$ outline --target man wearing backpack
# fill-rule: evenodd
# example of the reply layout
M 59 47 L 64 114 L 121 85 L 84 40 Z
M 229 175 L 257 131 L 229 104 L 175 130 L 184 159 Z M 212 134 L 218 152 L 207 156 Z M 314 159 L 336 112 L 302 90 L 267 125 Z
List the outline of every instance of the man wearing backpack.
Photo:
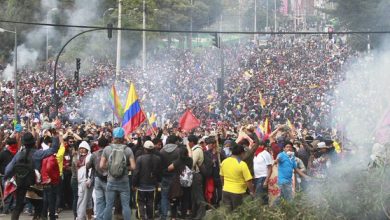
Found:
M 11 162 L 7 165 L 5 173 L 5 178 L 12 178 L 14 175 L 16 180 L 17 185 L 16 194 L 16 205 L 12 213 L 11 220 L 18 220 L 21 212 L 23 211 L 26 193 L 30 186 L 31 185 L 35 184 L 35 173 L 33 169 L 40 170 L 41 166 L 41 161 L 45 158 L 57 152 L 59 148 L 59 141 L 57 136 L 53 133 L 52 147 L 46 150 L 39 150 L 39 151 L 35 149 L 35 138 L 29 131 L 22 136 L 22 149 L 14 157 Z
M 107 171 L 101 169 L 100 167 L 100 163 L 101 157 L 103 153 L 104 148 L 109 144 L 108 140 L 104 137 L 101 137 L 98 141 L 99 150 L 94 152 L 91 157 L 88 163 L 87 164 L 87 171 L 91 168 L 92 168 L 93 176 L 95 176 L 94 181 L 94 186 L 96 201 L 96 210 L 95 217 L 96 215 L 96 220 L 103 220 L 104 214 L 104 210 L 106 206 L 106 200 L 105 196 L 107 184 Z
M 107 146 L 104 150 L 100 162 L 100 168 L 108 170 L 107 186 L 106 190 L 106 207 L 104 213 L 104 220 L 112 220 L 112 209 L 114 205 L 116 193 L 119 193 L 121 202 L 123 218 L 127 220 L 130 220 L 131 216 L 131 210 L 129 206 L 130 198 L 130 188 L 129 184 L 128 171 L 135 170 L 135 164 L 134 155 L 131 149 L 124 144 L 124 138 L 125 132 L 123 128 L 118 127 L 113 130 L 113 136 L 114 140 L 112 145 Z
M 136 188 L 136 197 L 137 209 L 140 219 L 154 219 L 154 205 L 156 193 L 156 188 L 158 184 L 161 180 L 161 176 L 162 170 L 160 157 L 154 154 L 154 144 L 150 141 L 146 141 L 143 146 L 145 154 L 138 157 L 136 163 L 136 168 L 133 175 L 133 183 Z
M 189 135 L 188 138 L 188 144 L 192 151 L 193 167 L 192 167 L 194 171 L 193 176 L 193 181 L 191 190 L 192 210 L 192 215 L 193 219 L 202 219 L 205 215 L 205 202 L 203 194 L 203 178 L 200 169 L 204 161 L 204 157 L 203 148 L 199 145 L 198 144 L 198 138 L 194 135 Z

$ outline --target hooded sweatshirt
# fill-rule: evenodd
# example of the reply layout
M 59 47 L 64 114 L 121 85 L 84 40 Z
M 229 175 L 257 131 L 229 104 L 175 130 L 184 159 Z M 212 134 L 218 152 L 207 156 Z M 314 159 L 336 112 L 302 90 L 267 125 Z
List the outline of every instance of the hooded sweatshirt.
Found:
M 179 150 L 178 145 L 174 144 L 167 144 L 160 150 L 161 156 L 162 154 L 163 164 L 163 175 L 172 175 L 173 173 L 168 172 L 167 168 L 168 168 L 169 165 L 179 157 Z

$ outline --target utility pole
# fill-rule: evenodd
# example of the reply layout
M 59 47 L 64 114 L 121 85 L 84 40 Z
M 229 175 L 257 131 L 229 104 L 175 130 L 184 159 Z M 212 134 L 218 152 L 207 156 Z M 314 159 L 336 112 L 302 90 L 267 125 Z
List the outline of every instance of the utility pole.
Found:
M 254 32 L 258 32 L 257 31 L 257 0 L 254 0 Z M 256 44 L 256 33 L 254 35 L 254 41 Z
M 191 16 L 190 20 L 191 18 L 190 23 L 190 29 L 191 30 L 190 37 L 192 42 L 192 38 L 193 24 L 193 0 L 191 0 L 190 5 L 191 3 Z
M 266 3 L 266 31 L 268 31 L 269 23 L 269 0 L 267 0 Z
M 48 50 L 49 44 L 49 27 L 46 27 L 46 65 L 45 65 L 47 73 L 49 74 L 50 72 L 50 68 L 48 67 L 49 53 L 49 48 Z M 53 8 L 47 12 L 46 19 L 46 23 L 49 23 L 49 17 L 52 11 L 53 12 L 59 9 L 56 8 Z
M 117 43 L 117 51 L 116 64 L 115 81 L 118 80 L 120 72 L 121 60 L 121 31 L 120 29 L 118 30 Z M 122 4 L 122 0 L 119 0 L 118 5 L 118 28 L 122 28 L 121 27 L 121 18 Z
M 241 31 L 241 0 L 239 0 L 239 5 L 238 8 L 239 6 L 238 14 L 239 12 L 238 27 L 240 33 Z M 241 43 L 241 42 L 240 38 L 241 40 L 241 34 L 239 37 L 239 43 Z
M 18 120 L 17 115 L 18 117 L 18 84 L 17 67 L 17 30 L 15 26 L 14 35 L 15 33 L 14 46 L 14 81 L 15 85 L 14 92 L 14 108 L 15 120 Z
M 144 31 L 142 31 L 142 69 L 145 74 L 146 62 L 146 32 Z M 143 0 L 143 26 L 142 26 L 145 31 L 146 28 L 146 4 L 145 0 Z
M 277 7 L 276 0 L 274 0 L 274 32 L 277 32 L 277 20 L 276 22 L 277 14 Z

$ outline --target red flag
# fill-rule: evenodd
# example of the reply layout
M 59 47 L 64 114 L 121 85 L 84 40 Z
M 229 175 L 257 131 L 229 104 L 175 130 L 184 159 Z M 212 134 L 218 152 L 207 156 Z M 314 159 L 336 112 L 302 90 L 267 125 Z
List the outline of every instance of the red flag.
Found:
M 195 128 L 200 126 L 201 123 L 199 119 L 196 118 L 190 110 L 187 110 L 179 120 L 179 127 L 184 131 L 190 131 Z
M 17 187 L 15 182 L 13 177 L 11 180 L 7 180 L 5 183 L 4 192 L 4 199 L 5 199 L 9 196 L 13 194 L 16 190 Z

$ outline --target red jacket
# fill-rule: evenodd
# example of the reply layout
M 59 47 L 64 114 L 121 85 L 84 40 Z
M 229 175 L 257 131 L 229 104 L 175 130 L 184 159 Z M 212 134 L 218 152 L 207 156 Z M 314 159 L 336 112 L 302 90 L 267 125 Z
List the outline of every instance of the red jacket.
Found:
M 41 183 L 44 184 L 52 184 L 54 185 L 59 184 L 60 176 L 59 166 L 55 155 L 50 155 L 52 156 L 47 157 L 42 160 L 41 175 Z

